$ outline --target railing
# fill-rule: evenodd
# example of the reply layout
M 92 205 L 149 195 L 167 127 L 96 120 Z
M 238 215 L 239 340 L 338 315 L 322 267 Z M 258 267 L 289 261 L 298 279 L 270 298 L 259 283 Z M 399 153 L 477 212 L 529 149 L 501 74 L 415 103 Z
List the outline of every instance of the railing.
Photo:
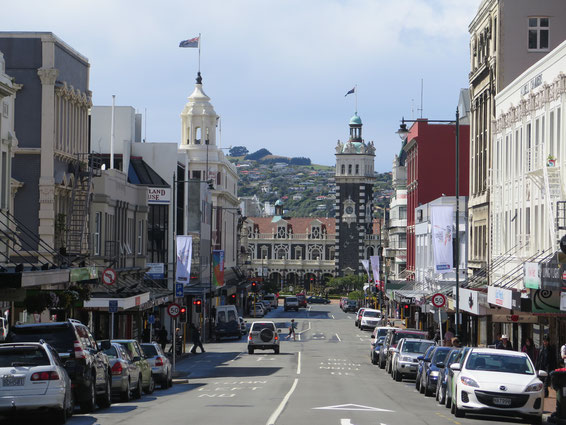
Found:
M 294 240 L 335 240 L 335 234 L 322 234 L 317 238 L 313 237 L 312 234 L 306 233 L 294 233 L 288 234 L 284 237 L 281 237 L 276 234 L 272 233 L 253 233 L 248 235 L 248 239 L 262 239 L 285 240 L 289 239 Z

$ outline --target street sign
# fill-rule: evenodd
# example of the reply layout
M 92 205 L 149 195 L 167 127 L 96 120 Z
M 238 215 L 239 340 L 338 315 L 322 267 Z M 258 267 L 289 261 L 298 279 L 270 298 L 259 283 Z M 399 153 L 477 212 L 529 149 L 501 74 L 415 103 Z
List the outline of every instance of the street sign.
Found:
M 184 284 L 182 283 L 175 283 L 175 296 L 178 297 L 183 297 L 184 295 Z
M 148 319 L 148 323 L 152 325 L 155 323 L 155 316 L 153 315 L 149 315 Z
M 118 300 L 109 300 L 109 312 L 112 313 L 117 313 L 118 311 Z
M 117 276 L 115 270 L 111 269 L 112 268 L 108 268 L 103 271 L 102 278 L 103 283 L 107 285 L 113 285 L 116 281 Z
M 167 309 L 168 313 L 171 317 L 176 318 L 180 313 L 180 307 L 178 304 L 172 303 L 174 304 L 170 304 Z
M 446 303 L 446 298 L 443 294 L 439 293 L 437 293 L 432 296 L 432 303 L 434 307 L 439 308 L 443 307 Z

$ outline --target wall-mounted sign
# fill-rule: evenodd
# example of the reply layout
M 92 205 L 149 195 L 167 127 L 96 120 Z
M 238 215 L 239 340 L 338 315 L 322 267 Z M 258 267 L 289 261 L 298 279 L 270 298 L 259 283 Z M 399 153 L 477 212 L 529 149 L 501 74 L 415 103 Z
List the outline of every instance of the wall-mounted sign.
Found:
M 475 315 L 482 315 L 486 314 L 486 305 L 485 307 L 486 295 L 483 293 L 463 288 L 459 288 L 459 308 L 463 311 L 465 311 Z
M 532 313 L 560 313 L 561 301 L 561 292 L 558 290 L 554 291 L 542 289 L 538 289 L 532 293 Z
M 149 187 L 147 192 L 147 196 L 148 204 L 163 204 L 161 205 L 169 204 L 171 200 L 171 188 L 161 188 Z
M 535 289 L 539 289 L 541 286 L 540 267 L 539 263 L 529 262 L 524 263 L 524 284 L 525 288 Z
M 165 276 L 165 267 L 164 263 L 146 263 L 146 266 L 150 268 L 149 269 L 146 273 L 146 275 L 153 279 L 163 279 Z
M 509 309 L 512 309 L 512 291 L 500 287 L 488 286 L 488 302 L 497 306 Z

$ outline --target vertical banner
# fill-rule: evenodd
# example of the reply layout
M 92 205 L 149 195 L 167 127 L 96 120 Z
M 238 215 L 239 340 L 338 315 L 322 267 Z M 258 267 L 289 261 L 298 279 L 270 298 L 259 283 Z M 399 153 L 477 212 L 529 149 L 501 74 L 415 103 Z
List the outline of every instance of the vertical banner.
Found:
M 434 258 L 434 269 L 436 273 L 447 273 L 452 271 L 453 267 L 453 224 L 454 206 L 431 206 L 432 238 Z
M 224 286 L 224 250 L 213 250 L 213 254 L 212 258 L 213 262 L 213 284 L 217 287 Z
M 380 280 L 380 267 L 379 256 L 371 256 L 370 258 L 371 266 L 375 283 L 381 291 L 382 287 Z
M 176 264 L 176 282 L 185 284 L 185 285 L 189 284 L 190 280 L 191 265 L 192 253 L 192 236 L 186 236 L 182 235 L 176 237 L 176 243 L 177 247 L 176 251 L 177 255 Z
M 369 260 L 361 260 L 361 262 L 365 270 L 367 275 L 368 275 L 368 282 L 369 282 L 371 278 L 370 279 L 369 266 Z

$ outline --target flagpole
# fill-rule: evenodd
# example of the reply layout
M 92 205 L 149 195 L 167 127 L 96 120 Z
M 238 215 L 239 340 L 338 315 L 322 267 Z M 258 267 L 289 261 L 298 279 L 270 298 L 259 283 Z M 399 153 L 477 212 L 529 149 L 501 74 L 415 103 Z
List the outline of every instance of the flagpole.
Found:
M 354 89 L 355 97 L 355 109 L 356 115 L 358 111 L 358 107 L 357 90 L 357 84 L 356 84 Z
M 198 71 L 200 74 L 201 68 L 200 70 L 201 52 L 201 33 L 199 33 L 198 46 Z

